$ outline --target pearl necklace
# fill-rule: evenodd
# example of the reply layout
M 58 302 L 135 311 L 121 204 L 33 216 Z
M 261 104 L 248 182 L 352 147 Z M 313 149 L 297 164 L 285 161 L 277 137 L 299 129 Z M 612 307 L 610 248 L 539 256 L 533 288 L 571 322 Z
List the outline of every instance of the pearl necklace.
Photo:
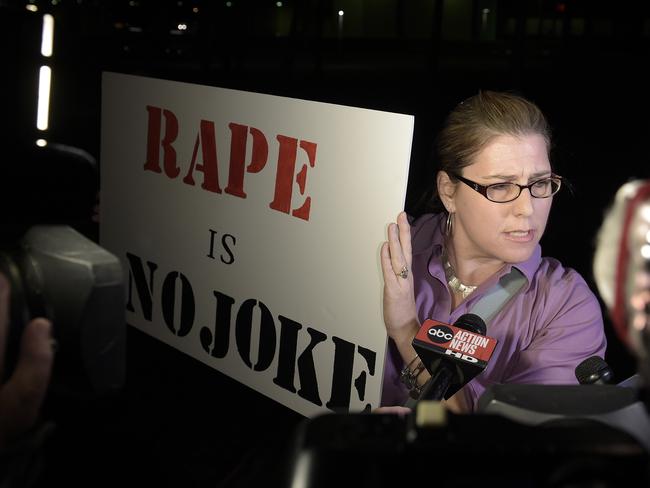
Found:
M 453 291 L 461 294 L 463 299 L 466 299 L 470 294 L 476 290 L 477 285 L 467 285 L 463 284 L 460 280 L 455 274 L 455 272 L 447 256 L 446 251 L 443 251 L 442 260 L 443 258 L 443 265 L 447 282 L 450 287 Z

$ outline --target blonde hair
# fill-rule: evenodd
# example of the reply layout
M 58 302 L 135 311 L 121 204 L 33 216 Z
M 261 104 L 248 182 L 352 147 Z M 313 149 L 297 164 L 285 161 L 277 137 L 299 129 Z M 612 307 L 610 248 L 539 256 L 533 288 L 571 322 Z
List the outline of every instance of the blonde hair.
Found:
M 479 91 L 479 93 L 459 103 L 448 115 L 443 126 L 436 139 L 436 156 L 439 170 L 445 171 L 453 178 L 453 174 L 460 174 L 463 168 L 472 164 L 476 155 L 494 138 L 501 135 L 511 135 L 517 137 L 534 134 L 539 134 L 544 138 L 550 160 L 551 142 L 551 131 L 546 118 L 538 106 L 520 95 L 508 92 Z M 436 210 L 442 210 L 435 183 L 432 189 L 431 207 Z
M 496 136 L 505 135 L 520 136 L 534 134 L 542 135 L 546 142 L 547 150 L 550 151 L 551 141 L 550 128 L 544 115 L 537 105 L 518 95 L 506 92 L 480 91 L 479 93 L 461 102 L 448 116 L 445 124 L 438 136 L 437 146 L 440 169 L 458 173 L 464 167 L 472 164 L 474 157 Z

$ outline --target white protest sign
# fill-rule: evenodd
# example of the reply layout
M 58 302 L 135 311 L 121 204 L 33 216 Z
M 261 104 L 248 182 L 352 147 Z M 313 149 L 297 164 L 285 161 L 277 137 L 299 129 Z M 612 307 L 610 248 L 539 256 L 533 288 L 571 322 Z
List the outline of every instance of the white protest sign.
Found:
M 379 406 L 386 341 L 382 315 L 382 281 L 378 250 L 386 237 L 386 227 L 404 207 L 413 127 L 412 116 L 114 73 L 104 73 L 102 91 L 100 244 L 119 257 L 125 268 L 127 323 L 307 417 L 327 411 L 360 411 Z

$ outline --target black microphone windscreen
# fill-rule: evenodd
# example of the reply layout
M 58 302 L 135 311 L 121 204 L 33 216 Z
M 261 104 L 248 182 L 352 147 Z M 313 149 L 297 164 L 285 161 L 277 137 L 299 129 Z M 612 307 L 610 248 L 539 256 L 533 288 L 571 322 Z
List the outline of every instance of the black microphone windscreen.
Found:
M 483 319 L 479 316 L 475 314 L 471 313 L 467 313 L 460 316 L 454 324 L 456 326 L 470 331 L 481 335 L 485 335 L 487 327 Z
M 575 370 L 575 375 L 580 384 L 592 384 L 596 383 L 605 384 L 609 384 L 613 383 L 613 372 L 607 363 L 600 356 L 591 356 L 580 363 Z

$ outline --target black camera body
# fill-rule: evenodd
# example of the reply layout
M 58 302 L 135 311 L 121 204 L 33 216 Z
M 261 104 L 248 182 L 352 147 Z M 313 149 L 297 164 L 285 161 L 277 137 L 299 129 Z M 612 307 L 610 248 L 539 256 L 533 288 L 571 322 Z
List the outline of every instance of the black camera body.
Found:
M 31 319 L 39 316 L 49 318 L 53 324 L 53 335 L 58 345 L 50 389 L 63 393 L 90 392 L 97 395 L 114 393 L 123 387 L 125 380 L 126 358 L 126 326 L 124 306 L 124 284 L 122 267 L 117 257 L 67 225 L 37 225 L 28 229 L 19 241 L 0 251 L 0 272 L 7 277 L 11 287 L 10 320 L 6 351 L 5 380 L 12 374 L 20 349 L 20 341 L 24 327 Z

